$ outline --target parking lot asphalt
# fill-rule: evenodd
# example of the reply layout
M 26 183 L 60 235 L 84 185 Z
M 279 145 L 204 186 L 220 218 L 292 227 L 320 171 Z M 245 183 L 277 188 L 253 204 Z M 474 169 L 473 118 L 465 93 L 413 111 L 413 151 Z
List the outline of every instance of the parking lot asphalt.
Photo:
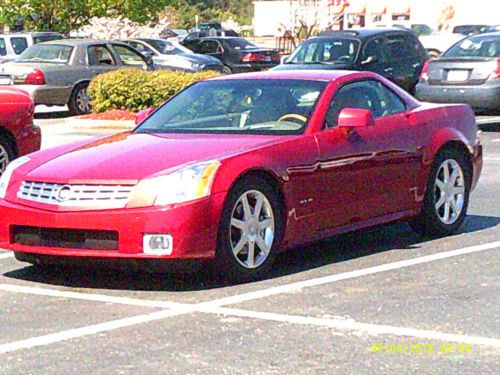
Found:
M 356 232 L 305 246 L 280 255 L 272 272 L 262 281 L 235 285 L 216 277 L 217 270 L 210 267 L 191 275 L 157 275 L 138 272 L 61 269 L 46 273 L 17 261 L 8 253 L 0 250 L 0 374 L 159 374 L 414 374 L 496 374 L 500 355 L 500 198 L 500 130 L 497 124 L 489 124 L 481 136 L 486 151 L 482 179 L 472 195 L 468 218 L 458 234 L 445 238 L 423 239 L 412 233 L 406 224 L 400 223 Z M 89 133 L 74 132 L 43 124 L 45 147 L 93 135 Z

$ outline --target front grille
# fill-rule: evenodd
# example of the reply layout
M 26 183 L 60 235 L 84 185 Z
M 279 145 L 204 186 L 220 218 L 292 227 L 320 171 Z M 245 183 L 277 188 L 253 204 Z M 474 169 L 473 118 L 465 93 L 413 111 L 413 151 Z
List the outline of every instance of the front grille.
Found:
M 28 246 L 50 247 L 61 248 L 100 250 L 118 250 L 118 231 L 95 230 L 65 229 L 23 226 L 11 226 L 10 235 L 12 243 Z
M 133 186 L 109 185 L 73 185 L 24 181 L 19 190 L 17 196 L 22 199 L 30 201 L 60 206 L 73 207 L 94 207 L 102 205 L 108 208 L 123 208 L 127 203 L 132 193 Z

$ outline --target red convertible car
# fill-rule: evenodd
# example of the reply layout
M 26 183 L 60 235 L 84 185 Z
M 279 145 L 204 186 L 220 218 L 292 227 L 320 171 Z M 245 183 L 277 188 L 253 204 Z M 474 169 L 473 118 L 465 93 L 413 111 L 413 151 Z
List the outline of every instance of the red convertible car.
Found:
M 0 88 L 0 175 L 4 172 L 9 162 L 17 157 L 36 151 L 40 150 L 41 136 L 40 129 L 33 125 L 34 104 L 31 98 L 26 92 L 12 88 Z
M 477 183 L 482 165 L 482 147 L 478 140 L 474 114 L 467 105 L 440 105 L 422 104 L 387 80 L 373 73 L 334 71 L 293 71 L 256 73 L 221 77 L 194 84 L 154 111 L 134 131 L 68 145 L 35 153 L 12 164 L 2 178 L 0 193 L 0 247 L 14 251 L 17 259 L 35 264 L 72 259 L 83 262 L 96 258 L 135 260 L 217 260 L 226 273 L 237 278 L 253 278 L 268 272 L 278 251 L 332 235 L 399 220 L 408 220 L 416 231 L 425 235 L 448 235 L 460 228 L 466 214 L 470 193 Z

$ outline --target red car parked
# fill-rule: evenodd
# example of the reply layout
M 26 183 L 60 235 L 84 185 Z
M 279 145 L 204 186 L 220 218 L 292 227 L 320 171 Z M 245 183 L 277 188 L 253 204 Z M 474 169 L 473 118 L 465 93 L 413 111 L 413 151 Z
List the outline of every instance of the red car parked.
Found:
M 134 131 L 38 152 L 18 163 L 2 181 L 4 188 L 0 193 L 0 247 L 13 250 L 18 260 L 34 263 L 95 258 L 148 260 L 217 259 L 229 274 L 238 278 L 252 278 L 268 271 L 277 252 L 314 240 L 378 224 L 405 219 L 421 234 L 446 235 L 458 230 L 465 217 L 470 193 L 477 183 L 482 165 L 482 147 L 478 141 L 474 114 L 467 105 L 440 105 L 422 104 L 391 82 L 373 73 L 330 71 L 286 71 L 236 75 L 208 80 L 189 87 L 152 113 Z
M 4 172 L 9 162 L 18 157 L 36 151 L 40 150 L 41 138 L 40 129 L 33 124 L 34 105 L 32 100 L 26 92 L 17 89 L 9 88 L 0 88 L 0 175 Z

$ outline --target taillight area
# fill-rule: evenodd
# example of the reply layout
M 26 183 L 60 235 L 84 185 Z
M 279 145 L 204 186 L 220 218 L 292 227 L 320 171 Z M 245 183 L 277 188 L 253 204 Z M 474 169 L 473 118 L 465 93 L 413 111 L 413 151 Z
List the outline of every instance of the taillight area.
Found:
M 429 65 L 429 61 L 425 62 L 420 75 L 420 79 L 423 81 L 428 81 L 429 78 L 428 73 Z
M 493 73 L 493 77 L 498 78 L 500 78 L 500 59 L 498 59 L 497 62 L 496 69 Z
M 24 84 L 29 85 L 43 85 L 47 82 L 45 82 L 45 78 L 41 70 L 37 69 L 35 69 L 27 75 Z
M 254 62 L 263 61 L 265 60 L 265 56 L 263 54 L 259 53 L 249 53 L 245 55 L 244 55 L 242 59 L 242 62 Z

